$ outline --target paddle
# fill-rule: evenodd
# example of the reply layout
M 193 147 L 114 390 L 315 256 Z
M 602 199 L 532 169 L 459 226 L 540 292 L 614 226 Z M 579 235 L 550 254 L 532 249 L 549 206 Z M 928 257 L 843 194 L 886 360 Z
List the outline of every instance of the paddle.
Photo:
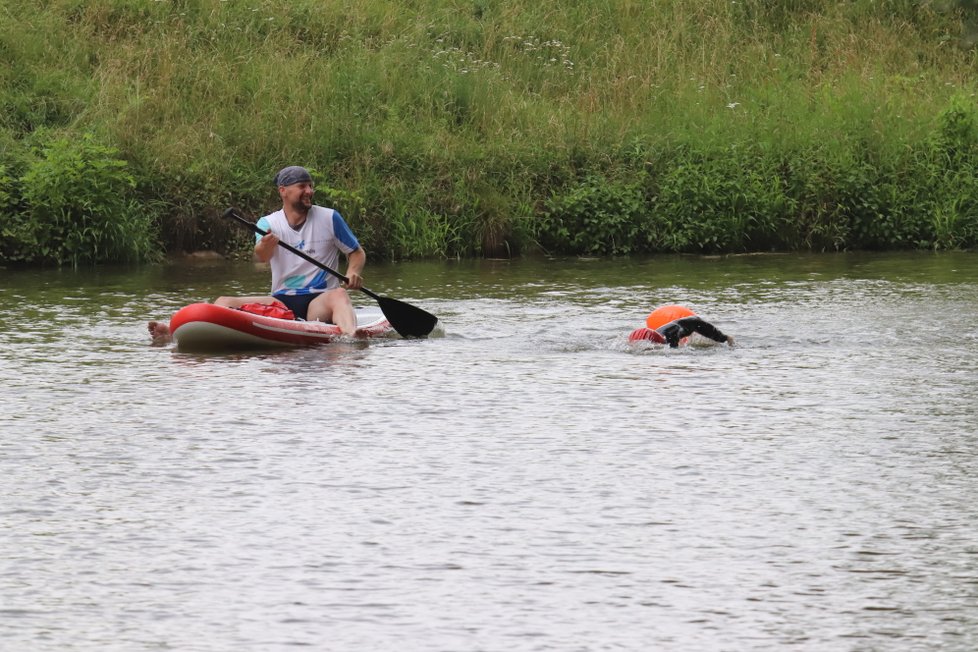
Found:
M 362 286 L 360 290 L 377 301 L 382 312 L 396 332 L 403 337 L 425 337 L 431 333 L 438 321 L 435 316 L 421 309 L 399 300 L 379 295 Z M 345 283 L 349 281 L 347 277 L 280 240 L 278 244 L 285 249 L 337 277 Z M 261 236 L 266 235 L 266 231 L 237 214 L 233 208 L 228 208 L 222 216 L 234 219 Z

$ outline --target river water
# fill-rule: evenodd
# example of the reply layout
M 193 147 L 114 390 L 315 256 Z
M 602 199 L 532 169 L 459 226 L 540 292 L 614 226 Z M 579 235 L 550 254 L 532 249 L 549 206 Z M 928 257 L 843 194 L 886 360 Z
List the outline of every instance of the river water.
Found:
M 407 651 L 778 650 L 978 650 L 978 254 L 835 254 L 625 260 L 485 261 L 368 265 L 368 287 L 438 314 L 445 336 L 423 340 L 342 342 L 307 350 L 203 355 L 150 346 L 144 325 L 188 303 L 226 294 L 265 292 L 268 272 L 249 263 L 181 263 L 135 269 L 0 271 L 0 367 L 4 412 L 0 429 L 0 650 L 259 652 L 290 649 Z M 624 338 L 654 305 L 682 302 L 736 338 L 737 347 L 631 348 Z

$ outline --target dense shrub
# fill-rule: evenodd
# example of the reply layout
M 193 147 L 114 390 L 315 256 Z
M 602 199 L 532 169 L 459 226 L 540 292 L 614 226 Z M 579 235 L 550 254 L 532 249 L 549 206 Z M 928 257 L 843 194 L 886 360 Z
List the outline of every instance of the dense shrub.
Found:
M 37 152 L 21 177 L 15 182 L 8 177 L 5 184 L 20 197 L 20 206 L 9 210 L 3 225 L 4 244 L 3 253 L 7 261 L 74 265 L 103 262 L 140 261 L 155 257 L 152 219 L 139 205 L 134 195 L 135 181 L 114 149 L 98 144 L 93 136 L 87 135 L 78 139 L 59 138 L 51 141 Z M 10 206 L 10 194 L 7 190 L 5 202 Z

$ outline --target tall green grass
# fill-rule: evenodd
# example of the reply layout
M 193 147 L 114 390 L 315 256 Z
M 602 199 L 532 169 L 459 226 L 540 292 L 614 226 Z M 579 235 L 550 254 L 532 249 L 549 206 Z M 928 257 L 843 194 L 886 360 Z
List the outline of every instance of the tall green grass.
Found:
M 168 250 L 248 246 L 216 217 L 230 204 L 257 215 L 277 205 L 271 177 L 283 165 L 302 164 L 316 170 L 323 203 L 331 202 L 347 216 L 371 254 L 388 258 L 508 255 L 531 251 L 577 254 L 871 248 L 974 248 L 978 232 L 972 181 L 977 163 L 971 15 L 965 3 L 906 0 L 739 0 L 595 0 L 591 2 L 477 0 L 228 2 L 213 0 L 50 0 L 37 6 L 0 0 L 0 209 L 5 223 L 23 225 L 45 219 L 33 181 L 53 142 L 97 145 L 106 170 L 123 161 L 135 184 L 117 191 L 147 218 L 129 251 L 106 252 L 95 240 L 78 242 L 70 260 L 145 258 L 144 236 Z M 0 261 L 64 262 L 18 228 L 4 230 Z M 65 197 L 82 181 L 64 175 Z

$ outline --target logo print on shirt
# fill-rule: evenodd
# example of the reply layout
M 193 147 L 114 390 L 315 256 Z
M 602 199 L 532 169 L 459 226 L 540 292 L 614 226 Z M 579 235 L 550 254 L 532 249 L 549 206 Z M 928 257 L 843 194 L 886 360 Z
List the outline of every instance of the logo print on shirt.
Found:
M 296 246 L 297 249 L 302 250 L 305 248 L 305 243 L 304 239 L 299 241 L 299 242 Z

